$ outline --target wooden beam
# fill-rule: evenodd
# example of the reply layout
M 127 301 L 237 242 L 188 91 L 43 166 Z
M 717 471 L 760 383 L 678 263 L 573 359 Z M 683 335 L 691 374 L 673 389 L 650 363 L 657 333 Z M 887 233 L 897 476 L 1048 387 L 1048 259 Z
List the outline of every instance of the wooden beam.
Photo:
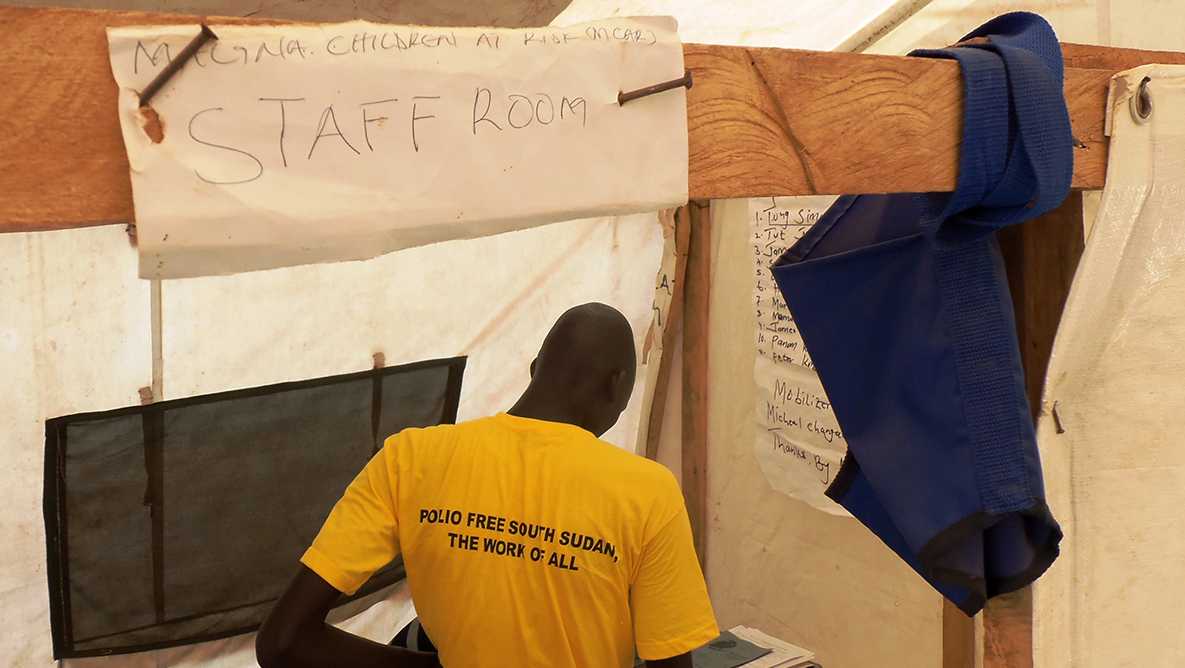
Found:
M 936 191 L 952 190 L 956 177 L 962 113 L 961 81 L 957 64 L 949 60 L 769 49 L 752 49 L 685 45 L 685 57 L 697 80 L 688 97 L 690 165 L 689 182 L 693 197 L 727 198 L 784 195 Z M 1101 188 L 1105 173 L 1107 140 L 1103 133 L 1105 101 L 1111 70 L 1069 70 L 1064 89 L 1075 135 L 1085 146 L 1075 151 L 1075 188 Z
M 889 56 L 685 44 L 683 53 L 696 83 L 688 93 L 690 195 L 694 199 L 793 195 L 950 190 L 955 182 L 961 109 L 958 66 L 952 61 Z M 7 87 L 0 108 L 0 231 L 32 231 L 129 222 L 133 217 L 129 170 L 117 118 L 116 89 L 109 67 L 105 28 L 109 26 L 195 23 L 199 17 L 145 12 L 0 7 L 0 79 Z M 1182 62 L 1183 55 L 1068 45 L 1068 62 L 1100 69 L 1067 69 L 1065 90 L 1076 137 L 1086 145 L 1076 151 L 1074 185 L 1079 188 L 1101 188 L 1105 174 L 1106 150 L 1103 122 L 1107 84 L 1112 72 L 1140 62 Z M 278 23 L 274 21 L 237 18 L 209 18 L 212 23 Z
M 1020 349 L 1024 363 L 1026 387 L 1034 419 L 1039 415 L 1045 375 L 1063 309 L 1079 261 L 1084 249 L 1083 205 L 1081 192 L 1073 192 L 1059 208 L 1031 222 L 1006 228 L 999 234 L 1012 296 Z M 988 601 L 984 614 L 984 668 L 1032 668 L 1032 591 L 1026 588 Z
M 706 562 L 708 415 L 709 407 L 708 384 L 711 263 L 711 212 L 709 203 L 692 201 L 687 205 L 690 215 L 688 255 L 683 293 L 682 379 L 683 385 L 682 408 L 682 487 L 701 566 Z
M 1165 64 L 1185 64 L 1185 52 L 1141 50 L 1137 49 L 1126 49 L 1071 43 L 1063 43 L 1062 48 L 1065 68 L 1124 70 L 1150 63 Z

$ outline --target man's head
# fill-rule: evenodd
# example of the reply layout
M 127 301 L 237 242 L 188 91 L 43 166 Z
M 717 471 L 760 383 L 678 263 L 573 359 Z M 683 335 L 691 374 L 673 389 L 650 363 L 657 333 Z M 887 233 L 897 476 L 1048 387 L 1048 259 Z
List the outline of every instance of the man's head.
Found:
M 599 436 L 613 426 L 626 406 L 633 388 L 637 361 L 632 330 L 625 316 L 612 307 L 599 303 L 589 303 L 571 308 L 560 317 L 548 333 L 536 358 L 531 365 L 531 384 L 526 396 L 532 404 L 547 403 L 551 413 L 567 416 L 567 420 L 585 428 Z

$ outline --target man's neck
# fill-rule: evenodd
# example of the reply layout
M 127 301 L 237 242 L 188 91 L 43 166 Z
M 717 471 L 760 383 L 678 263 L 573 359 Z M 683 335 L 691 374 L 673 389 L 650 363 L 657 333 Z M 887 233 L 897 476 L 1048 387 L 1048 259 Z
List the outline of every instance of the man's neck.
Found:
M 574 425 L 584 429 L 588 429 L 579 416 L 574 413 L 570 407 L 562 405 L 546 396 L 542 396 L 529 390 L 507 411 L 508 414 L 519 417 Z

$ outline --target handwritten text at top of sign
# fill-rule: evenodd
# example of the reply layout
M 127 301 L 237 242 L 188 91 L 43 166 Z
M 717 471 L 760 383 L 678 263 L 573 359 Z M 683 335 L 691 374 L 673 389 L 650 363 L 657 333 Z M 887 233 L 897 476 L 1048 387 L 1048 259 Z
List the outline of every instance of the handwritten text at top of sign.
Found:
M 347 34 L 332 34 L 317 43 L 281 35 L 264 39 L 242 40 L 238 43 L 216 40 L 207 43 L 194 54 L 193 61 L 199 67 L 222 66 L 244 66 L 268 60 L 300 60 L 328 56 L 333 58 L 374 54 L 396 54 L 410 50 L 466 48 L 496 50 L 507 48 L 537 48 L 579 42 L 619 42 L 645 46 L 655 45 L 659 39 L 654 31 L 620 26 L 602 26 L 593 24 L 575 33 L 559 29 L 541 29 L 537 31 L 499 31 L 479 32 L 469 41 L 460 39 L 456 31 L 427 31 L 419 29 L 376 31 L 363 31 Z M 143 70 L 161 69 L 172 60 L 174 47 L 163 41 L 146 44 L 140 39 L 133 53 L 133 73 L 138 74 Z

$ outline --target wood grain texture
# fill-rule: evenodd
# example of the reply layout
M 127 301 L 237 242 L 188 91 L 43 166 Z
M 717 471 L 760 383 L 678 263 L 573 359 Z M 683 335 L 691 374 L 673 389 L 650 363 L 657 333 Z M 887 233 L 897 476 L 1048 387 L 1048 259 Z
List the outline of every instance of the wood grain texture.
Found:
M 755 48 L 728 48 L 685 45 L 685 57 L 696 81 L 688 96 L 690 189 L 694 197 L 728 198 L 779 195 L 901 191 L 954 182 L 959 132 L 959 74 L 953 63 L 938 60 Z
M 1081 192 L 1072 192 L 1058 208 L 1028 223 L 1004 228 L 998 235 L 1007 270 L 1025 376 L 1026 388 L 1034 420 L 1039 413 L 1045 377 L 1056 333 L 1077 266 L 1084 250 L 1083 201 Z
M 1081 192 L 1072 192 L 1060 207 L 1029 223 L 1005 228 L 999 235 L 1012 297 L 1020 349 L 1024 366 L 1026 389 L 1034 419 L 1039 414 L 1045 375 L 1058 326 L 1077 266 L 1084 249 L 1083 204 Z M 1027 588 L 989 600 L 984 613 L 984 668 L 1033 668 L 1032 624 L 1033 606 L 1031 589 Z
M 701 566 L 705 565 L 706 556 L 707 516 L 708 402 L 711 263 L 711 220 L 710 203 L 692 201 L 687 206 L 690 216 L 688 255 L 683 293 L 682 380 L 683 384 L 681 433 L 682 488 Z
M 1032 593 L 1028 587 L 989 600 L 984 612 L 984 653 L 983 668 L 1033 668 L 1032 637 Z
M 670 306 L 667 313 L 667 321 L 662 333 L 662 346 L 658 372 L 648 420 L 644 453 L 648 459 L 657 460 L 670 384 L 671 370 L 675 353 L 675 336 L 681 326 L 682 320 L 684 292 L 683 286 L 685 281 L 691 222 L 688 206 L 677 209 L 675 216 L 675 264 Z
M 942 659 L 941 668 L 975 668 L 975 625 L 974 618 L 969 617 L 948 600 L 944 598 L 942 610 Z
M 696 83 L 688 93 L 690 198 L 695 199 L 788 195 L 950 190 L 955 181 L 961 108 L 958 67 L 953 61 L 889 56 L 685 44 L 683 53 Z M 197 22 L 200 17 L 143 12 L 0 7 L 0 79 L 7 87 L 0 104 L 0 231 L 27 231 L 122 223 L 133 219 L 130 179 L 116 112 L 116 89 L 108 61 L 105 27 Z M 1101 188 L 1107 156 L 1103 120 L 1107 82 L 1113 72 L 1149 58 L 1168 60 L 1162 53 L 1069 45 L 1072 63 L 1103 67 L 1099 69 L 1068 69 L 1065 88 L 1076 137 L 1086 145 L 1076 151 L 1074 185 L 1078 188 Z M 278 23 L 270 20 L 208 17 L 210 23 Z
M 202 17 L 143 12 L 0 7 L 0 79 L 7 89 L 0 102 L 0 232 L 46 230 L 124 223 L 134 220 L 129 167 L 117 116 L 117 89 L 108 59 L 106 27 L 145 24 L 197 23 Z M 230 17 L 209 20 L 223 24 L 278 23 Z
M 962 113 L 961 78 L 957 64 L 948 60 L 858 54 L 693 45 L 683 48 L 696 82 L 688 95 L 689 143 L 689 182 L 692 198 L 725 198 L 787 195 L 938 191 L 953 189 L 956 177 Z M 1075 150 L 1074 188 L 1101 188 L 1105 176 L 1107 140 L 1103 124 L 1108 83 L 1114 69 L 1078 69 L 1067 71 L 1064 89 L 1075 136 L 1083 144 Z

